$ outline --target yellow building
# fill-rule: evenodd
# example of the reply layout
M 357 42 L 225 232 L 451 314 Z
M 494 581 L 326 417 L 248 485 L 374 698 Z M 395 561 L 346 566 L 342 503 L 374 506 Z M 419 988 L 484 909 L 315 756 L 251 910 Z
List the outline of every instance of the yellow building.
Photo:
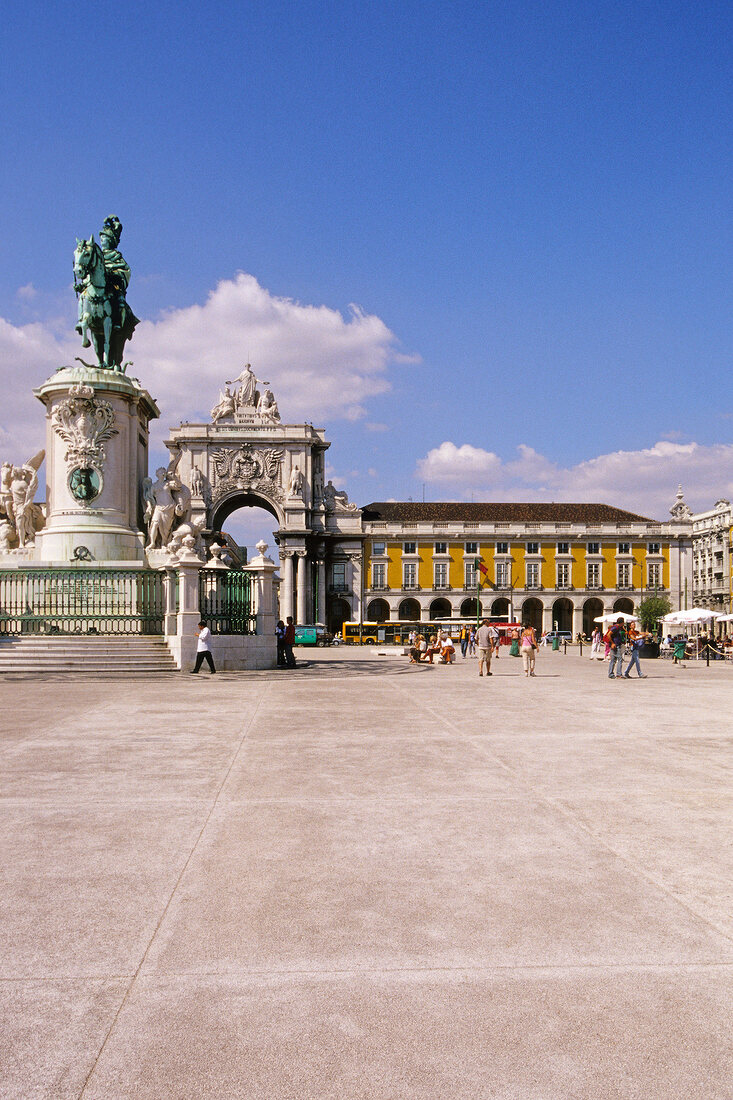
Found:
M 457 503 L 374 502 L 363 508 L 364 554 L 362 572 L 361 610 L 364 621 L 433 621 L 437 619 L 474 619 L 477 613 L 495 620 L 530 621 L 537 630 L 557 629 L 591 633 L 595 617 L 617 611 L 632 613 L 649 594 L 667 595 L 673 608 L 682 606 L 684 579 L 689 557 L 689 524 L 663 523 L 604 504 L 566 503 Z M 476 558 L 488 568 L 488 580 L 477 593 Z

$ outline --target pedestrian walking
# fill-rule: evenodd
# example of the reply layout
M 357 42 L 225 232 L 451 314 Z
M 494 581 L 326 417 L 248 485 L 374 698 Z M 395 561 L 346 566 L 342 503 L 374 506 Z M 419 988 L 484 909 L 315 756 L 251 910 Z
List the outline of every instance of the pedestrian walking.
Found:
M 472 626 L 469 633 L 469 644 L 468 648 L 469 658 L 476 656 L 476 635 L 477 629 Z
M 477 632 L 476 640 L 478 647 L 479 669 L 479 675 L 484 676 L 483 670 L 485 665 L 487 676 L 491 676 L 491 659 L 493 647 L 493 642 L 488 620 L 484 619 Z
M 526 677 L 535 676 L 535 659 L 537 648 L 537 641 L 534 628 L 530 625 L 526 624 L 522 631 L 520 639 L 520 648 L 523 664 L 523 669 Z
M 609 678 L 617 678 L 621 678 L 623 670 L 623 652 L 625 640 L 624 621 L 620 616 L 617 621 L 611 628 L 608 635 L 609 639 L 610 661 L 608 674 Z M 614 677 L 614 667 L 617 670 Z
M 466 624 L 463 624 L 460 631 L 460 646 L 462 659 L 465 659 L 469 642 L 470 630 Z
M 287 616 L 287 624 L 285 628 L 284 640 L 285 660 L 287 668 L 296 668 L 296 663 L 293 651 L 293 647 L 295 640 L 295 627 L 292 616 Z
M 211 650 L 211 632 L 203 619 L 199 624 L 197 632 L 197 651 L 194 668 L 190 672 L 190 674 L 198 674 L 204 659 L 207 663 L 211 674 L 215 674 L 216 671 Z
M 630 660 L 625 673 L 625 678 L 630 678 L 630 674 L 633 667 L 636 667 L 639 678 L 647 678 L 641 673 L 640 658 L 640 651 L 645 642 L 651 635 L 645 632 L 637 631 L 632 625 L 629 630 L 629 636 L 628 638 L 631 649 L 630 656 Z

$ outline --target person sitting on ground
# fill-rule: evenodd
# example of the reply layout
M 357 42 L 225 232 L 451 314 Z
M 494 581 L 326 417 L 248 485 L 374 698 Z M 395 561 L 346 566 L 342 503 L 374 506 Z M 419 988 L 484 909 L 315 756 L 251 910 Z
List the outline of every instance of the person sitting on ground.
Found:
M 451 636 L 446 631 L 441 634 L 439 645 L 440 651 L 440 659 L 442 663 L 450 664 L 454 663 L 455 649 Z

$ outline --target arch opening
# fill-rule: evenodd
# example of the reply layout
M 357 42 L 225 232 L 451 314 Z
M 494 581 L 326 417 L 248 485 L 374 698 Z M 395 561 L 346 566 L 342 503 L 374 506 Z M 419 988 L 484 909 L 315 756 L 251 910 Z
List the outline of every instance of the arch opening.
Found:
M 451 603 L 446 599 L 441 597 L 431 601 L 429 614 L 430 620 L 450 618 L 452 614 Z
M 583 631 L 589 639 L 599 624 L 595 623 L 595 619 L 603 615 L 603 603 L 601 599 L 597 597 L 587 599 L 583 607 Z
M 419 602 L 413 598 L 407 598 L 402 601 L 399 606 L 398 617 L 400 621 L 419 622 L 421 618 L 421 610 Z
M 387 601 L 380 598 L 371 601 L 367 607 L 367 622 L 383 623 L 389 620 L 389 614 L 390 610 Z
M 275 534 L 280 526 L 280 519 L 274 506 L 269 501 L 254 494 L 238 492 L 220 502 L 212 512 L 211 519 L 211 529 L 215 536 L 220 533 L 229 539 L 233 539 L 244 551 L 247 560 L 257 554 L 256 545 L 260 540 L 268 544 L 268 555 L 276 559 Z
M 495 620 L 501 620 L 508 621 L 509 617 L 509 599 L 502 597 L 494 600 L 491 605 L 490 617 L 492 621 Z
M 543 604 L 537 597 L 530 597 L 523 602 L 521 612 L 521 620 L 524 624 L 532 626 L 537 634 L 538 639 L 542 632 Z
M 552 611 L 553 627 L 561 631 L 568 631 L 572 632 L 573 624 L 573 605 L 571 600 L 566 597 L 562 597 L 554 601 Z

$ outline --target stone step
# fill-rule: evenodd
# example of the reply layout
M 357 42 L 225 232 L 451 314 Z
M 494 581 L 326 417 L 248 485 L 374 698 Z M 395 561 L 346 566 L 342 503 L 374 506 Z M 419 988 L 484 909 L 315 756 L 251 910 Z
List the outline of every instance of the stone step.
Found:
M 0 640 L 0 673 L 41 673 L 62 672 L 118 674 L 177 672 L 176 665 L 164 641 L 159 637 L 127 637 L 105 636 L 96 637 L 45 636 L 41 637 L 11 637 Z

